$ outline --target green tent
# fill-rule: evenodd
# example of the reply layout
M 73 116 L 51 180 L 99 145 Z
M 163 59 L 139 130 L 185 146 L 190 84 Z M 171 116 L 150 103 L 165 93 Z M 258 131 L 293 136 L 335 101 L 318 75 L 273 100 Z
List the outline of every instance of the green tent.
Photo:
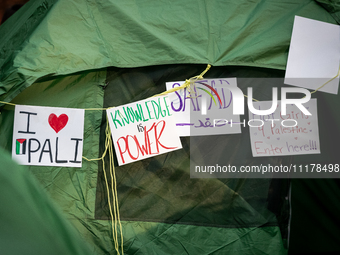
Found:
M 231 1 L 189 1 L 31 0 L 0 27 L 0 100 L 14 104 L 88 109 L 116 106 L 148 98 L 165 90 L 165 82 L 184 80 L 199 74 L 211 63 L 211 68 L 204 78 L 240 77 L 238 86 L 245 92 L 248 85 L 247 78 L 283 78 L 287 59 L 294 17 L 296 15 L 336 24 L 339 20 L 340 4 L 335 1 L 274 1 Z M 118 242 L 122 241 L 125 254 L 283 254 L 288 253 L 289 197 L 289 179 L 191 179 L 189 170 L 191 138 L 181 138 L 183 149 L 127 165 L 115 167 L 123 241 L 118 233 Z M 69 168 L 30 166 L 29 171 L 41 184 L 50 197 L 73 225 L 94 254 L 115 254 L 115 244 L 112 238 L 111 220 L 103 169 L 101 161 L 83 161 L 82 168 Z M 338 219 L 339 207 L 334 197 L 340 198 L 336 180 L 292 180 L 292 210 L 300 211 L 304 226 L 292 213 L 290 252 L 327 251 L 339 251 Z M 324 143 L 321 155 L 287 157 L 253 158 L 249 145 L 249 133 L 245 127 L 241 134 L 216 136 L 222 157 L 230 157 L 230 163 L 245 162 L 249 164 L 272 163 L 338 163 L 338 155 L 333 144 L 340 140 L 337 130 L 340 126 L 340 119 L 336 113 L 340 103 L 336 96 L 317 92 L 314 97 L 318 99 L 320 140 Z M 106 118 L 103 110 L 86 110 L 85 118 L 83 155 L 89 159 L 100 158 L 104 151 Z M 0 127 L 0 146 L 11 151 L 14 110 L 13 105 L 1 104 Z M 328 235 L 321 236 L 327 241 L 327 249 L 308 234 L 322 223 Z M 269 100 L 270 84 L 253 83 L 258 100 Z M 317 194 L 327 209 L 318 208 L 312 194 Z M 330 123 L 331 129 L 323 123 Z
M 1 253 L 14 255 L 19 254 L 55 254 L 82 255 L 91 254 L 89 248 L 64 218 L 64 217 L 47 196 L 38 183 L 26 169 L 14 163 L 11 159 L 9 153 L 0 148 L 0 157 L 1 161 L 0 172 L 0 194 L 1 208 L 0 212 L 1 224 L 0 239 Z

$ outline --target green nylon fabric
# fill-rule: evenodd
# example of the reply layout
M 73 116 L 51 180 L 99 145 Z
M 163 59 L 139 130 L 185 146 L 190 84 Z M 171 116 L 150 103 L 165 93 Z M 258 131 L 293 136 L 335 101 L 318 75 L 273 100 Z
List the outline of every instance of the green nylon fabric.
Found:
M 339 215 L 340 211 L 340 206 L 339 202 L 340 198 L 340 194 L 339 190 L 340 184 L 340 179 L 294 179 L 292 182 L 292 194 L 296 194 L 292 198 L 292 216 L 291 231 L 290 246 L 291 254 L 299 254 L 303 253 L 308 254 L 339 254 L 340 250 L 339 242 L 340 243 L 339 229 L 340 223 Z
M 12 101 L 17 104 L 28 105 L 76 108 L 101 108 L 103 96 L 102 87 L 104 84 L 106 71 L 97 71 L 95 72 L 87 72 L 65 76 L 36 83 L 27 89 Z M 94 209 L 94 204 L 97 168 L 97 162 L 88 162 L 84 160 L 82 168 L 71 168 L 31 166 L 29 169 L 38 179 L 49 193 L 53 200 L 61 204 L 63 211 L 76 217 L 86 218 L 85 215 L 91 215 Z M 89 159 L 98 158 L 99 152 L 99 132 L 102 115 L 102 111 L 85 111 L 84 136 L 84 142 L 83 155 Z M 11 152 L 11 140 L 14 117 L 14 106 L 6 106 L 2 112 L 0 124 L 0 144 Z M 90 177 L 94 174 L 94 179 Z
M 340 23 L 340 2 L 336 0 L 315 0 L 319 3 L 329 12 L 338 23 Z
M 237 228 L 233 229 L 217 228 L 173 224 L 173 225 L 159 223 L 145 222 L 128 222 L 123 225 L 125 233 L 126 242 L 131 245 L 125 254 L 134 254 L 138 255 L 147 254 L 157 255 L 174 254 L 211 254 L 215 255 L 220 254 L 279 254 L 286 254 L 286 251 L 282 245 L 281 236 L 279 229 L 275 227 L 253 228 Z
M 298 15 L 336 24 L 337 6 L 334 1 L 281 1 L 277 0 L 263 1 L 193 1 L 151 1 L 58 0 L 31 0 L 0 27 L 0 100 L 32 105 L 85 108 L 99 108 L 103 106 L 106 74 L 105 67 L 137 67 L 167 64 L 212 64 L 216 66 L 238 65 L 285 69 L 294 16 Z M 279 226 L 236 228 L 207 227 L 192 225 L 127 220 L 122 222 L 124 231 L 124 250 L 130 254 L 286 254 L 283 244 Z M 96 219 L 96 202 L 98 163 L 84 161 L 81 169 L 33 166 L 28 169 L 40 182 L 53 200 L 62 210 L 90 246 L 92 254 L 114 254 L 110 221 Z M 100 130 L 104 114 L 100 111 L 85 111 L 84 156 L 96 159 L 99 155 Z M 6 106 L 0 110 L 0 145 L 10 152 L 13 126 L 13 107 Z M 330 107 L 339 104 L 327 95 L 319 97 Z M 131 95 L 144 92 L 125 90 L 126 96 L 131 99 Z M 331 143 L 332 136 L 323 131 L 328 143 Z M 336 152 L 330 151 L 332 158 L 336 157 Z M 117 97 L 112 105 L 121 99 Z M 327 156 L 319 159 L 327 161 Z
M 275 225 L 265 227 L 261 226 L 265 221 L 258 222 L 255 226 L 230 228 L 222 227 L 215 227 L 180 224 L 170 224 L 159 222 L 151 222 L 144 219 L 140 221 L 123 220 L 124 250 L 125 254 L 224 254 L 228 253 L 235 254 L 254 254 L 254 252 L 261 252 L 265 254 L 286 254 L 279 226 Z M 29 170 L 37 178 L 49 195 L 76 228 L 85 241 L 91 248 L 92 254 L 115 254 L 110 221 L 106 219 L 97 219 L 95 210 L 97 186 L 98 162 L 88 162 L 84 159 L 82 168 L 66 168 L 30 166 Z M 102 107 L 106 75 L 106 71 L 85 72 L 43 80 L 32 85 L 13 100 L 14 103 L 31 105 L 85 108 L 97 108 Z M 84 150 L 83 155 L 88 158 L 97 158 L 99 154 L 100 129 L 103 115 L 103 111 L 86 111 L 85 116 L 84 143 Z M 0 117 L 0 143 L 10 151 L 13 123 L 13 106 L 5 106 Z M 247 203 L 240 197 L 235 205 L 245 206 Z M 136 203 L 134 207 L 136 212 L 142 208 Z M 138 182 L 139 175 L 130 176 Z M 130 205 L 130 200 L 119 203 Z M 118 102 L 119 94 L 116 94 L 115 102 Z M 118 167 L 120 175 L 125 173 Z M 249 211 L 256 212 L 248 206 Z M 177 206 L 178 213 L 182 208 Z M 143 175 L 143 169 L 139 173 Z
M 270 197 L 269 193 L 274 194 L 281 190 L 284 194 L 285 190 L 279 182 L 275 183 L 268 179 L 241 180 L 237 179 L 200 179 L 190 178 L 189 166 L 194 158 L 190 155 L 201 155 L 202 142 L 214 144 L 214 156 L 221 156 L 228 159 L 228 164 L 233 165 L 242 163 L 248 165 L 273 164 L 290 163 L 290 157 L 253 158 L 249 146 L 249 134 L 247 128 L 242 128 L 242 134 L 198 137 L 181 137 L 183 149 L 161 155 L 122 166 L 116 166 L 118 197 L 120 202 L 121 218 L 126 220 L 148 221 L 226 227 L 240 227 L 278 225 L 275 210 L 271 210 L 276 202 L 282 208 L 282 195 Z M 204 69 L 205 65 L 164 65 L 160 66 L 133 68 L 108 68 L 107 83 L 104 94 L 104 107 L 110 107 L 149 98 L 164 91 L 166 82 L 183 80 L 194 75 Z M 213 78 L 238 77 L 238 87 L 245 91 L 249 83 L 244 77 L 279 77 L 283 75 L 283 71 L 269 69 L 245 67 L 215 67 L 206 74 L 206 78 Z M 96 219 L 109 219 L 110 215 L 108 209 L 104 176 L 99 170 L 96 205 Z M 260 100 L 268 100 L 268 86 L 264 86 L 264 79 L 250 79 L 256 97 Z M 106 125 L 105 121 L 102 125 L 102 137 L 100 141 L 104 141 L 104 132 Z M 274 85 L 267 82 L 266 85 Z M 203 154 L 197 158 L 203 158 Z
M 59 210 L 51 201 L 34 178 L 28 173 L 27 169 L 14 163 L 11 159 L 9 153 L 0 147 L 0 201 L 1 205 L 0 214 L 0 240 L 1 254 L 6 255 L 16 255 L 27 254 L 41 255 L 45 254 L 54 255 L 87 255 L 91 254 L 88 246 L 71 225 L 65 219 Z
M 134 67 L 155 65 L 188 63 L 195 64 L 210 64 L 218 66 L 233 65 L 254 66 L 281 69 L 285 69 L 294 16 L 298 15 L 336 24 L 333 17 L 321 5 L 311 0 L 294 1 L 290 0 L 251 1 L 243 0 L 236 1 L 178 0 L 174 1 L 90 0 L 32 0 L 0 27 L 0 101 L 10 101 L 23 90 L 39 78 L 47 76 L 68 74 L 84 70 L 96 69 L 110 66 L 123 67 Z

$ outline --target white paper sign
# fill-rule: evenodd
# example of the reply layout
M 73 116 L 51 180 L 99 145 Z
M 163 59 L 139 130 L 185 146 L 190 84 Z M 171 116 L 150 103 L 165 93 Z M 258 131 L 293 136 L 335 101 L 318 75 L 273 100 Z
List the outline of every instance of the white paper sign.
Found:
M 127 164 L 136 161 L 159 155 L 165 153 L 182 148 L 181 142 L 179 137 L 177 134 L 174 120 L 169 106 L 169 102 L 167 96 L 160 96 L 128 104 L 106 110 L 112 135 L 114 141 L 114 145 L 119 165 Z
M 12 154 L 12 158 L 21 164 L 26 165 L 51 166 L 74 167 L 82 167 L 82 162 L 83 140 L 84 118 L 84 109 L 78 109 L 31 106 L 20 105 L 16 105 L 15 110 L 13 134 Z
M 237 86 L 236 78 L 220 78 L 218 79 L 211 79 L 199 80 L 191 89 L 197 93 L 196 96 L 190 96 L 186 88 L 169 94 L 170 105 L 174 115 L 179 136 L 189 136 L 212 135 L 224 134 L 241 133 L 241 126 L 236 124 L 240 122 L 240 115 L 233 115 L 233 110 L 232 95 L 227 86 Z M 185 82 L 181 81 L 179 82 L 166 82 L 166 89 L 168 90 L 180 86 Z M 211 90 L 209 86 L 215 89 L 218 95 Z M 230 122 L 237 123 L 234 125 L 230 125 Z M 207 90 L 211 95 L 206 92 Z M 219 123 L 216 122 L 220 119 Z
M 278 106 L 276 110 L 273 114 L 260 116 L 249 113 L 249 120 L 251 120 L 249 126 L 252 152 L 254 157 L 275 156 L 311 154 L 316 154 L 320 153 L 320 148 L 318 127 L 316 99 L 311 99 L 308 103 L 303 104 L 312 115 L 304 115 L 301 110 L 294 105 L 287 105 L 287 114 L 282 116 L 280 100 L 278 102 Z M 257 109 L 268 109 L 272 106 L 272 101 L 263 101 L 261 102 L 254 102 L 254 107 Z
M 335 76 L 338 73 L 340 60 L 340 26 L 323 22 L 296 16 L 295 17 L 286 70 L 285 79 L 285 84 L 287 84 L 302 87 L 314 90 L 318 88 Z M 336 94 L 338 93 L 339 77 L 326 84 L 320 91 Z

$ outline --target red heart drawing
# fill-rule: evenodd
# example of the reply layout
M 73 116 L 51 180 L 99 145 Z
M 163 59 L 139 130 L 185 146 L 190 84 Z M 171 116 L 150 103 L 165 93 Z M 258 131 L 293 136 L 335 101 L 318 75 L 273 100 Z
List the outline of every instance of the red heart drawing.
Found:
M 57 133 L 65 127 L 68 121 L 68 116 L 65 114 L 61 114 L 58 118 L 54 113 L 50 114 L 48 120 L 49 124 L 55 131 Z
M 296 141 L 298 138 L 298 137 L 294 137 Z

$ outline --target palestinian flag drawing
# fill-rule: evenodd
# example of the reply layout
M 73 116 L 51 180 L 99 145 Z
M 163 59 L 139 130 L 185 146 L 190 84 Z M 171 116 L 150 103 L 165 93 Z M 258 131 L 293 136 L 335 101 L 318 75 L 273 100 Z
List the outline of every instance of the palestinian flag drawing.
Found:
M 26 139 L 16 139 L 16 153 L 17 155 L 24 154 L 25 154 L 26 150 Z

